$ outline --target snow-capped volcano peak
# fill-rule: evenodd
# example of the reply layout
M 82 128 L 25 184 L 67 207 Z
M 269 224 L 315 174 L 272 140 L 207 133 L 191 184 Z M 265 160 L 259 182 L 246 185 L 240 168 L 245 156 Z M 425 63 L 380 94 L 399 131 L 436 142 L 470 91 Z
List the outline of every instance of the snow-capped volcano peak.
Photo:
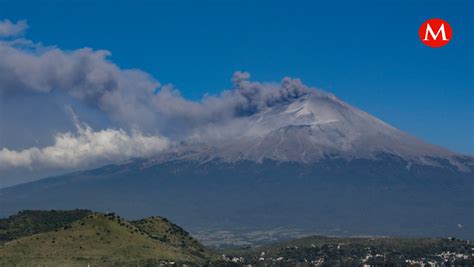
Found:
M 310 125 L 324 124 L 334 122 L 340 121 L 341 119 L 338 113 L 330 109 L 326 109 L 321 105 L 318 106 L 317 102 L 317 98 L 313 97 L 313 99 L 308 99 L 308 95 L 306 97 L 292 103 L 287 106 L 284 113 L 288 114 L 296 120 L 300 120 L 304 123 Z
M 466 165 L 461 156 L 442 148 L 424 142 L 395 128 L 376 118 L 342 101 L 333 95 L 320 91 L 312 90 L 302 95 L 275 103 L 253 114 L 241 118 L 233 133 L 223 138 L 210 141 L 198 142 L 192 141 L 179 147 L 173 152 L 175 156 L 202 161 L 216 159 L 232 162 L 243 160 L 260 162 L 267 160 L 313 163 L 325 158 L 341 158 L 350 160 L 355 158 L 376 159 L 379 155 L 387 154 L 395 156 L 411 162 L 432 165 L 439 165 L 439 160 L 447 161 L 461 170 L 470 170 L 472 164 Z M 218 128 L 210 128 L 216 132 L 220 132 Z

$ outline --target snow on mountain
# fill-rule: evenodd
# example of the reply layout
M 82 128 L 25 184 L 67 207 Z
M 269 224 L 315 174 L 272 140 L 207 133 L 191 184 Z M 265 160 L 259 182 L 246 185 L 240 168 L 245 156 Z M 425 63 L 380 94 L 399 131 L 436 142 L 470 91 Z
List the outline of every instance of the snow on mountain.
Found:
M 313 163 L 323 158 L 342 158 L 346 159 L 363 158 L 375 159 L 382 154 L 388 154 L 402 158 L 408 162 L 430 165 L 439 166 L 441 161 L 447 161 L 461 171 L 469 171 L 472 167 L 474 161 L 472 157 L 459 155 L 437 146 L 426 143 L 389 125 L 378 119 L 340 100 L 333 95 L 322 91 L 311 90 L 308 94 L 276 103 L 263 110 L 249 116 L 242 117 L 236 136 L 203 142 L 196 142 L 192 140 L 175 148 L 170 152 L 154 158 L 151 162 L 161 162 L 171 159 L 183 159 L 205 161 L 216 159 L 231 162 L 246 160 L 261 162 L 265 159 L 279 161 L 291 161 L 309 163 Z

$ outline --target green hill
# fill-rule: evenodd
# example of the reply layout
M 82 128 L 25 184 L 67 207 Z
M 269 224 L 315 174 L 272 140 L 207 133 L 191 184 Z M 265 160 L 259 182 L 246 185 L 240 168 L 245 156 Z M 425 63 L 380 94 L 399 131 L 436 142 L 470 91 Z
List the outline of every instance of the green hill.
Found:
M 112 214 L 91 213 L 73 222 L 69 223 L 73 216 L 67 212 L 60 212 L 66 216 L 56 224 L 41 222 L 31 231 L 33 235 L 27 235 L 29 229 L 37 223 L 33 221 L 38 213 L 30 212 L 26 214 L 17 214 L 25 219 L 9 221 L 14 231 L 3 229 L 4 232 L 14 232 L 18 238 L 4 243 L 0 246 L 0 266 L 55 266 L 59 265 L 74 266 L 88 266 L 86 264 L 104 266 L 140 266 L 153 265 L 165 262 L 187 263 L 202 264 L 216 257 L 196 241 L 185 231 L 164 219 L 156 217 L 130 222 Z M 41 217 L 52 218 L 53 211 L 41 212 Z M 22 222 L 34 222 L 30 225 L 26 224 L 14 225 L 13 221 Z M 14 237 L 11 233 L 8 237 Z
M 37 233 L 50 231 L 63 228 L 68 226 L 72 223 L 83 218 L 92 213 L 90 210 L 78 210 L 58 211 L 53 210 L 49 211 L 35 211 L 27 210 L 23 211 L 4 219 L 0 219 L 0 244 L 20 237 L 32 235 Z
M 131 222 L 137 228 L 146 233 L 152 238 L 166 243 L 172 246 L 179 248 L 184 251 L 190 254 L 199 258 L 207 258 L 210 254 L 210 250 L 201 244 L 196 240 L 189 235 L 190 234 L 180 227 L 170 222 L 165 218 L 155 216 L 153 217 Z

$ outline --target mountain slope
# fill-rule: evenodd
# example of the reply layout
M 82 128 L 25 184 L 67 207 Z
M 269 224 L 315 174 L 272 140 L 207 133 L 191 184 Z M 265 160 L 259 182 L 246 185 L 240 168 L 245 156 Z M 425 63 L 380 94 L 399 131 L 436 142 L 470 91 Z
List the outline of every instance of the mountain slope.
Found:
M 25 207 L 47 209 L 56 208 L 69 209 L 77 207 L 98 209 L 103 211 L 114 210 L 129 217 L 134 218 L 160 213 L 192 231 L 219 229 L 230 230 L 267 230 L 278 227 L 301 228 L 304 232 L 337 235 L 392 235 L 415 236 L 445 236 L 474 237 L 472 225 L 474 205 L 472 176 L 468 173 L 458 172 L 451 169 L 413 164 L 410 169 L 405 168 L 408 163 L 400 159 L 387 156 L 385 160 L 325 160 L 314 165 L 268 161 L 257 163 L 245 161 L 230 163 L 212 161 L 205 164 L 187 161 L 176 161 L 150 166 L 146 160 L 138 160 L 124 165 L 110 166 L 87 172 L 49 179 L 3 190 L 2 211 L 6 213 Z
M 241 123 L 244 130 L 237 137 L 199 142 L 194 140 L 187 145 L 180 146 L 170 153 L 164 153 L 155 158 L 157 162 L 169 161 L 174 156 L 179 159 L 203 161 L 214 159 L 219 159 L 228 162 L 247 160 L 259 162 L 266 160 L 307 163 L 316 163 L 323 158 L 342 158 L 350 160 L 355 158 L 374 159 L 381 154 L 388 154 L 402 158 L 410 162 L 427 165 L 440 166 L 440 161 L 445 161 L 460 171 L 474 171 L 474 157 L 456 154 L 440 147 L 426 143 L 389 125 L 378 119 L 362 111 L 347 104 L 328 93 L 317 91 L 313 91 L 290 101 L 278 102 L 264 110 L 243 118 Z
M 0 246 L 0 264 L 5 265 L 13 264 L 26 265 L 36 264 L 55 265 L 100 264 L 101 266 L 132 265 L 165 262 L 174 262 L 203 263 L 213 257 L 211 253 L 202 251 L 200 255 L 192 254 L 173 243 L 166 240 L 161 241 L 153 238 L 151 234 L 129 222 L 111 214 L 92 213 L 68 226 L 50 231 L 46 231 L 15 239 Z M 170 239 L 177 238 L 185 238 L 196 246 L 200 245 L 183 231 L 179 237 L 173 233 L 169 233 Z M 162 227 L 176 228 L 176 226 L 163 222 Z M 148 221 L 155 221 L 151 217 Z

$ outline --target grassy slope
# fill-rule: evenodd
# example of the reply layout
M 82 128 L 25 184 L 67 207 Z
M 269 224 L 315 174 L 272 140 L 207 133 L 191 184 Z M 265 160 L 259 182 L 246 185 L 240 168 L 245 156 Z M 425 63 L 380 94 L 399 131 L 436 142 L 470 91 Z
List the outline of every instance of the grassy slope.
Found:
M 144 232 L 148 234 L 151 238 L 162 241 L 175 247 L 179 248 L 184 251 L 199 258 L 203 258 L 211 260 L 217 258 L 212 252 L 189 235 L 190 234 L 180 227 L 170 222 L 165 218 L 155 216 L 148 218 L 136 221 L 132 221 L 131 223 Z
M 23 211 L 4 219 L 0 219 L 0 244 L 4 243 L 11 240 L 26 236 L 32 235 L 37 233 L 50 231 L 68 226 L 72 223 L 83 218 L 92 212 L 89 210 L 78 210 L 58 211 L 28 211 L 30 210 Z
M 202 258 L 194 256 L 179 248 L 167 243 L 151 238 L 149 234 L 141 230 L 129 222 L 114 216 L 95 213 L 75 222 L 69 227 L 24 237 L 5 243 L 0 249 L 0 263 L 5 266 L 20 265 L 56 265 L 61 264 L 68 265 L 85 264 L 89 263 L 103 266 L 129 263 L 131 265 L 157 262 L 163 260 L 181 262 L 203 262 Z

